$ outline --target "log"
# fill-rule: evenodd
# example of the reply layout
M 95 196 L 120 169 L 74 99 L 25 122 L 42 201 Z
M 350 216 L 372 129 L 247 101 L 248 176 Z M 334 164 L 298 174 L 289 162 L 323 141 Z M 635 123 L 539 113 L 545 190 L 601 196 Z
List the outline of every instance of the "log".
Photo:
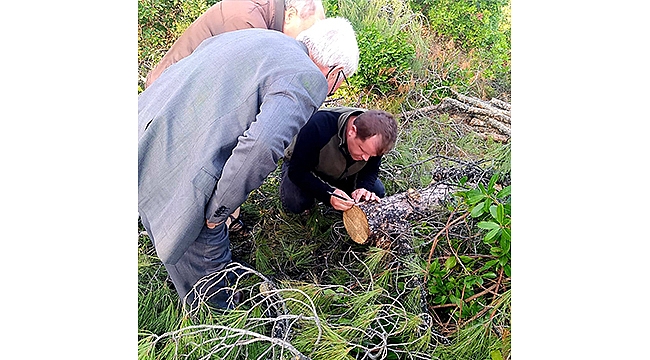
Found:
M 478 126 L 482 127 L 486 125 L 499 131 L 501 135 L 497 134 L 489 135 L 493 140 L 506 143 L 511 135 L 511 119 L 510 104 L 504 101 L 494 98 L 489 101 L 487 101 L 461 94 L 450 88 L 455 98 L 445 97 L 439 104 L 416 109 L 402 113 L 400 117 L 404 118 L 419 113 L 425 113 L 429 112 L 462 114 L 471 117 L 469 124 L 474 127 Z M 481 130 L 473 129 L 483 138 L 487 138 L 486 134 L 481 134 Z
M 487 118 L 496 119 L 500 121 L 494 120 L 495 123 L 498 123 L 499 121 L 509 124 L 511 120 L 509 116 L 504 114 L 502 111 L 489 110 L 477 107 L 472 106 L 464 103 L 458 100 L 450 98 L 445 98 L 442 103 L 446 109 L 454 109 L 468 114 L 481 115 Z
M 410 253 L 409 244 L 405 242 L 399 242 L 396 249 L 395 244 L 391 247 L 391 239 L 410 230 L 409 221 L 425 217 L 441 207 L 445 200 L 450 199 L 452 193 L 460 189 L 449 185 L 437 183 L 420 190 L 409 189 L 408 191 L 383 198 L 376 202 L 364 202 L 343 213 L 343 219 L 345 227 L 352 240 L 360 244 L 373 244 L 379 247 L 385 248 L 392 247 L 398 254 Z
M 510 123 L 510 113 L 509 104 L 494 98 L 489 102 L 480 99 L 467 96 L 461 94 L 457 92 L 452 89 L 452 93 L 456 96 L 457 99 L 463 102 L 485 110 L 487 114 L 490 114 L 496 117 L 507 123 Z M 504 107 L 508 107 L 508 110 L 503 109 Z
M 508 103 L 499 99 L 493 98 L 490 101 L 493 105 L 497 107 L 507 111 L 510 112 L 511 108 L 511 105 Z

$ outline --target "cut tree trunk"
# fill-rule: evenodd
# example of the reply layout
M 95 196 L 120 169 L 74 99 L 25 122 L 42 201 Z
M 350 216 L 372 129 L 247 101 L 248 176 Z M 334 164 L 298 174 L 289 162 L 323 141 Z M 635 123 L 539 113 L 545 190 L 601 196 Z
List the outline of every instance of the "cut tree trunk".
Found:
M 399 254 L 411 251 L 409 243 L 404 242 L 395 242 L 391 247 L 391 239 L 410 231 L 409 221 L 418 219 L 429 215 L 443 205 L 444 201 L 450 199 L 451 193 L 460 189 L 445 184 L 437 183 L 420 190 L 409 189 L 408 191 L 383 198 L 376 202 L 364 202 L 343 213 L 344 225 L 351 238 L 359 244 L 370 244 L 384 248 L 390 247 Z

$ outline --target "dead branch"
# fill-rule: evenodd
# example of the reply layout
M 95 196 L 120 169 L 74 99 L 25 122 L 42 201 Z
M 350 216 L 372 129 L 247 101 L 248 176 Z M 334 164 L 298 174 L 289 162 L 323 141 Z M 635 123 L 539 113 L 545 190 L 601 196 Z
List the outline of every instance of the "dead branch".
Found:
M 489 101 L 487 101 L 461 94 L 452 89 L 451 90 L 455 98 L 446 97 L 438 104 L 404 112 L 399 116 L 406 117 L 420 113 L 436 112 L 441 113 L 460 114 L 467 115 L 466 119 L 471 126 L 483 127 L 488 126 L 497 130 L 500 134 L 487 133 L 484 131 L 477 131 L 480 137 L 484 139 L 491 138 L 495 141 L 504 143 L 508 141 L 511 135 L 511 107 L 509 103 L 498 99 L 493 98 Z
M 474 107 L 486 110 L 487 113 L 492 114 L 499 118 L 506 123 L 510 123 L 510 119 L 511 115 L 509 110 L 504 110 L 496 106 L 489 102 L 476 98 L 463 95 L 457 92 L 452 89 L 452 93 L 455 95 L 457 99 Z
M 511 105 L 508 103 L 504 101 L 494 98 L 493 97 L 490 101 L 493 105 L 497 107 L 508 111 L 508 113 L 511 109 Z

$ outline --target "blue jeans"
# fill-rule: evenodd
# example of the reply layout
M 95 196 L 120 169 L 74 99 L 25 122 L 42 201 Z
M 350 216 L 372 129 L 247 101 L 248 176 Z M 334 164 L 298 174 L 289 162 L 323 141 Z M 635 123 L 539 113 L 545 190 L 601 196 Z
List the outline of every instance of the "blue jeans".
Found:
M 202 278 L 222 269 L 232 261 L 232 257 L 227 227 L 224 222 L 211 230 L 204 224 L 197 238 L 180 258 L 176 264 L 163 264 L 171 278 L 181 300 L 184 304 L 197 305 L 196 296 L 196 291 L 191 291 L 195 284 Z M 234 274 L 230 274 L 230 278 L 222 279 L 218 282 L 214 281 L 200 288 L 208 290 L 199 290 L 203 299 L 207 298 L 210 305 L 220 308 L 228 308 L 227 300 L 231 294 L 229 291 L 219 291 L 230 283 Z M 151 234 L 148 223 L 146 223 L 146 219 L 142 219 L 147 232 Z M 155 239 L 151 239 L 155 247 Z
M 287 162 L 283 162 L 281 170 L 281 180 L 279 192 L 282 205 L 285 211 L 298 214 L 309 209 L 314 205 L 315 199 L 310 195 L 305 192 L 289 179 L 288 174 L 288 167 Z M 355 186 L 354 175 L 339 182 L 333 182 L 329 185 L 338 188 L 349 194 L 356 189 Z M 378 177 L 374 184 L 371 188 L 365 189 L 374 193 L 382 199 L 385 195 L 385 187 Z M 331 206 L 328 202 L 326 206 Z

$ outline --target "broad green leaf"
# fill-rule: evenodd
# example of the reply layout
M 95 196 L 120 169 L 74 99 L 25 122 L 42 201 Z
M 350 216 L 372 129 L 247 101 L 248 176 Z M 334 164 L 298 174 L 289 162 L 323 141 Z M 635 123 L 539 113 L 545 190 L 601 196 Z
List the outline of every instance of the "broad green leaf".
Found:
M 499 263 L 501 266 L 505 266 L 507 263 L 509 259 L 508 256 L 503 256 L 499 258 Z
M 505 265 L 504 268 L 504 273 L 509 277 L 511 277 L 511 269 L 510 265 Z
M 460 180 L 459 183 L 460 181 L 460 185 L 464 185 L 468 180 L 468 177 L 467 176 L 463 176 Z
M 483 210 L 484 202 L 481 202 L 475 206 L 472 210 L 470 214 L 473 218 L 475 218 L 480 216 L 483 214 Z
M 504 237 L 502 232 L 502 236 L 500 237 L 499 244 L 501 248 L 502 248 L 504 253 L 506 253 L 510 251 L 510 242 L 509 238 Z
M 457 261 L 455 256 L 452 256 L 448 258 L 445 263 L 445 268 L 448 270 L 452 269 L 457 263 Z
M 487 193 L 487 191 L 481 182 L 480 184 L 479 182 L 478 186 L 482 193 Z
M 507 228 L 504 228 L 503 230 L 502 237 L 508 239 L 506 240 L 511 241 L 511 230 Z
M 500 225 L 494 222 L 490 221 L 482 221 L 478 223 L 477 222 L 477 227 L 488 230 L 499 229 L 500 227 Z
M 497 198 L 501 198 L 509 196 L 511 193 L 511 185 L 509 185 L 500 191 L 499 191 L 496 196 Z
M 492 272 L 489 272 L 482 275 L 483 278 L 494 279 L 497 277 L 496 273 Z M 494 265 L 495 264 L 497 260 L 495 260 L 495 262 L 491 265 Z
M 488 213 L 491 205 L 491 201 L 485 201 L 484 204 L 483 211 L 484 213 Z
M 504 223 L 505 213 L 503 204 L 499 204 L 496 208 L 496 217 L 495 217 L 498 223 L 502 224 Z
M 492 205 L 489 207 L 489 211 L 490 213 L 493 218 L 498 220 L 497 215 L 497 207 L 496 205 Z
M 494 350 L 490 352 L 491 360 L 503 360 L 501 353 L 499 350 Z
M 483 194 L 478 194 L 474 195 L 470 195 L 468 199 L 469 204 L 472 205 L 477 203 L 482 200 L 486 198 L 487 197 Z
M 501 231 L 501 229 L 500 228 L 496 228 L 491 230 L 485 235 L 484 240 L 485 243 L 492 243 L 497 236 Z
M 497 264 L 498 260 L 499 259 L 495 259 L 493 260 L 487 261 L 485 264 L 479 271 L 482 271 L 488 269 L 492 267 L 496 264 Z
M 466 264 L 474 260 L 470 257 L 465 255 L 462 255 L 460 256 L 459 257 L 464 264 Z
M 489 193 L 492 193 L 494 189 L 494 185 L 495 185 L 499 177 L 497 173 L 495 173 L 491 178 L 488 185 L 488 189 Z
M 440 269 L 440 265 L 438 261 L 436 260 L 431 263 L 430 272 L 436 272 Z
M 490 250 L 491 255 L 496 256 L 500 256 L 501 254 L 501 248 L 499 247 L 492 247 Z

